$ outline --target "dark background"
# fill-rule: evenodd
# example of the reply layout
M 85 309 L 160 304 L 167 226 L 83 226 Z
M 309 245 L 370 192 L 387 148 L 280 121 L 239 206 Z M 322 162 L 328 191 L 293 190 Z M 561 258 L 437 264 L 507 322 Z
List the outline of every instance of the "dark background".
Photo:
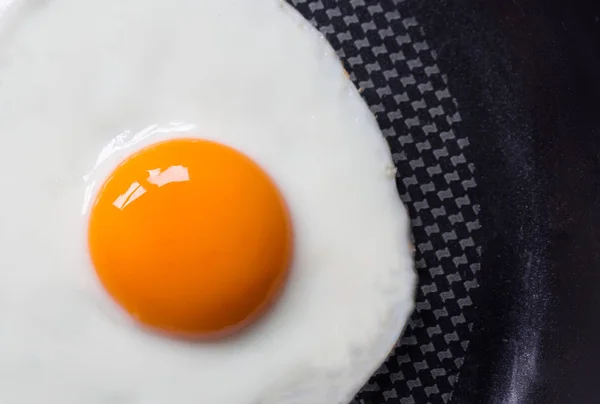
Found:
M 415 269 L 419 277 L 415 309 L 395 350 L 352 402 L 358 404 L 600 404 L 600 162 L 600 0 L 288 0 L 329 40 L 375 117 L 389 144 L 398 172 L 396 185 L 410 217 L 415 249 Z
M 446 0 L 414 2 L 414 6 L 439 57 L 438 61 L 449 76 L 449 87 L 461 106 L 462 130 L 467 132 L 472 144 L 469 158 L 476 163 L 481 209 L 483 255 L 476 301 L 477 313 L 470 346 L 453 399 L 453 403 L 600 403 L 600 334 L 598 326 L 600 269 L 600 2 L 586 0 Z

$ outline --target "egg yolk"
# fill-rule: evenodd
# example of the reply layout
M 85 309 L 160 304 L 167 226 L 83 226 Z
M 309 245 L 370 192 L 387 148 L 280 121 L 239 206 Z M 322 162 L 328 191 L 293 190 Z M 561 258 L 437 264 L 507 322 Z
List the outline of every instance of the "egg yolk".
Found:
M 91 260 L 101 282 L 112 298 L 132 316 L 143 324 L 162 331 L 190 336 L 209 336 L 227 334 L 242 328 L 261 314 L 280 292 L 287 275 L 292 253 L 292 225 L 285 202 L 273 181 L 257 164 L 236 150 L 214 142 L 192 139 L 178 139 L 155 144 L 134 154 L 118 166 L 102 186 L 91 210 L 88 233 Z

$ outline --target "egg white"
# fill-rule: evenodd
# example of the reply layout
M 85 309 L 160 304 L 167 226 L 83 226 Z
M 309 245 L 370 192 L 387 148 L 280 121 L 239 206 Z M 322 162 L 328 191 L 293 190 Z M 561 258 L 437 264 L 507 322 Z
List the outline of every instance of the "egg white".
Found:
M 15 1 L 0 21 L 0 133 L 6 139 L 0 155 L 4 199 L 0 207 L 0 342 L 0 402 L 24 404 L 46 402 L 69 404 L 193 404 L 330 404 L 348 402 L 393 346 L 413 306 L 414 282 L 406 213 L 397 195 L 389 150 L 372 114 L 348 79 L 328 42 L 287 4 L 274 0 L 114 0 L 92 1 L 71 0 L 33 1 Z M 205 138 L 233 146 L 258 162 L 281 188 L 292 213 L 296 238 L 294 266 L 284 295 L 263 319 L 244 333 L 219 342 L 193 344 L 147 333 L 134 324 L 113 304 L 97 282 L 87 254 L 86 232 L 88 208 L 100 184 L 117 164 L 133 152 L 157 141 L 181 136 Z

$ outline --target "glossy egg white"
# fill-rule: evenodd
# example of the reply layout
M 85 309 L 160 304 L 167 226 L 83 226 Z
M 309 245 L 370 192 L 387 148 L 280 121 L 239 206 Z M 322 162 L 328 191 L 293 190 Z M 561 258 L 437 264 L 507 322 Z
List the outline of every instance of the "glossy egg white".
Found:
M 24 0 L 0 3 L 0 118 L 0 132 L 6 141 L 0 151 L 3 196 L 0 208 L 0 402 L 22 404 L 56 403 L 67 404 L 198 404 L 331 404 L 348 402 L 395 344 L 412 308 L 415 283 L 406 214 L 397 194 L 390 152 L 376 122 L 325 39 L 286 3 L 274 0 L 105 0 L 101 1 L 57 0 L 45 1 Z M 227 144 L 250 156 L 270 174 L 280 188 L 291 210 L 296 238 L 295 259 L 288 284 L 280 300 L 259 322 L 235 337 L 209 343 L 189 343 L 152 334 L 140 329 L 110 300 L 97 281 L 87 253 L 86 229 L 90 204 L 104 179 L 121 160 L 149 144 L 173 137 L 199 137 Z

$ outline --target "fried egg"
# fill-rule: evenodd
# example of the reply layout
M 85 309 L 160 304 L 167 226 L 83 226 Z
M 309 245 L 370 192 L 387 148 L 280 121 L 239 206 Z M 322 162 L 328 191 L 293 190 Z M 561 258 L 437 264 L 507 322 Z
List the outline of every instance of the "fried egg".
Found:
M 0 7 L 0 132 L 6 141 L 0 151 L 4 198 L 0 210 L 0 403 L 120 404 L 307 404 L 347 403 L 392 349 L 413 307 L 415 284 L 406 212 L 397 194 L 391 154 L 374 118 L 324 37 L 286 3 L 274 0 L 103 0 L 20 0 Z

